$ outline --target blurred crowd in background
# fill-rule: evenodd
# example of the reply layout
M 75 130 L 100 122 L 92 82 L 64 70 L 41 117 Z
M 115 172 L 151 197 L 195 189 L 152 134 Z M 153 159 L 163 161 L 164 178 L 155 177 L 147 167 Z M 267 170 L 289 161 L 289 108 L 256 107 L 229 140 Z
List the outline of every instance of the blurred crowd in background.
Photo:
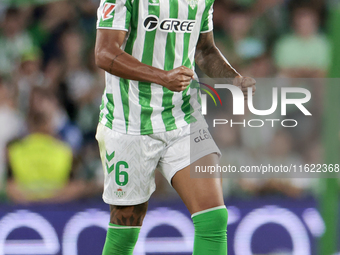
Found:
M 95 135 L 102 93 L 104 89 L 104 72 L 95 66 L 94 55 L 96 13 L 100 0 L 63 0 L 37 4 L 13 5 L 0 3 L 0 181 L 1 202 L 10 201 L 20 203 L 39 202 L 61 202 L 90 197 L 101 197 L 103 174 Z M 292 0 L 216 0 L 214 6 L 214 31 L 216 44 L 229 61 L 241 74 L 259 78 L 325 78 L 331 62 L 331 46 L 327 36 L 328 11 L 332 6 L 332 1 L 312 0 L 306 1 Z M 312 95 L 319 95 L 310 102 L 314 117 L 299 123 L 299 128 L 289 129 L 276 128 L 251 130 L 241 127 L 220 126 L 212 131 L 213 137 L 217 140 L 223 154 L 221 165 L 250 165 L 268 161 L 277 164 L 297 163 L 322 163 L 323 159 L 320 138 L 320 120 L 322 113 L 322 86 L 312 86 Z M 313 195 L 318 186 L 317 179 L 240 179 L 224 179 L 225 195 L 242 197 L 272 195 L 295 197 Z M 163 177 L 157 176 L 157 190 L 154 197 L 161 199 L 170 199 L 174 193 Z M 230 114 L 228 104 L 214 113 L 212 117 Z M 295 119 L 300 119 L 299 112 L 293 111 L 287 114 Z M 267 93 L 258 93 L 258 101 L 265 100 Z

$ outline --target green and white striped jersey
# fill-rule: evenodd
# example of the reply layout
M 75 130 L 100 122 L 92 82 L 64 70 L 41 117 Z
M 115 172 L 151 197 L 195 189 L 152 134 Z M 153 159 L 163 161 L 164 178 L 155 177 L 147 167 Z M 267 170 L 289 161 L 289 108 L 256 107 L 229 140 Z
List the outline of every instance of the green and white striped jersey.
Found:
M 194 70 L 194 57 L 199 34 L 213 30 L 212 17 L 214 0 L 101 0 L 98 14 L 97 29 L 105 29 L 124 30 L 128 32 L 122 49 L 143 63 L 165 70 L 170 70 L 183 65 Z M 106 73 L 106 87 L 102 100 L 100 122 L 111 129 L 119 132 L 137 135 L 143 135 L 173 130 L 197 121 L 204 120 L 201 114 L 200 96 L 199 89 L 189 87 L 184 92 L 173 92 L 158 84 L 128 80 Z

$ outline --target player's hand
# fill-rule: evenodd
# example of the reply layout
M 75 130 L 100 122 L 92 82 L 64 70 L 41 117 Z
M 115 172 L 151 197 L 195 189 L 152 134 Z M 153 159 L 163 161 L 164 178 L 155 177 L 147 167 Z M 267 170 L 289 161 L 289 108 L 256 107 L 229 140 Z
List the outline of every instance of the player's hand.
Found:
M 184 66 L 179 67 L 169 71 L 166 71 L 165 75 L 162 78 L 163 84 L 160 84 L 163 86 L 167 88 L 172 91 L 179 92 L 185 90 L 190 83 L 193 78 L 194 74 L 194 72 L 190 69 Z
M 235 86 L 239 87 L 242 91 L 244 95 L 244 99 L 247 100 L 248 96 L 248 94 L 247 92 L 249 87 L 253 88 L 252 89 L 252 95 L 254 95 L 256 90 L 256 85 L 255 87 L 256 82 L 255 79 L 254 79 L 250 77 L 245 77 L 239 76 L 235 78 L 233 82 Z

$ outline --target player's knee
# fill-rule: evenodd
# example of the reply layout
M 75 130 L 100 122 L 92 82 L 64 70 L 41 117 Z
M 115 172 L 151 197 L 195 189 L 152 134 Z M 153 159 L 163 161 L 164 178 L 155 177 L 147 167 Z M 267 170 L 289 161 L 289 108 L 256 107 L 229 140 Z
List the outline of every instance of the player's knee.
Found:
M 149 202 L 146 202 L 138 205 L 128 206 L 122 206 L 110 205 L 110 223 L 113 224 L 124 226 L 141 226 L 147 211 L 148 203 Z

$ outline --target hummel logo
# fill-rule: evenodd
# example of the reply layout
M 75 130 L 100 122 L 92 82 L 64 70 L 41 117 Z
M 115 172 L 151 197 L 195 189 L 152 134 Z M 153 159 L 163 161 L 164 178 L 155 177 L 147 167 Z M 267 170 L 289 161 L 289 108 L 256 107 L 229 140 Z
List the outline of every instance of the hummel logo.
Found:
M 106 151 L 106 157 L 108 161 L 110 161 L 114 158 L 115 154 L 115 151 L 114 151 L 109 155 Z
M 114 169 L 114 164 L 113 164 L 109 167 L 108 163 L 113 159 L 115 155 L 115 151 L 114 151 L 109 155 L 106 151 L 106 160 L 107 158 L 106 167 L 109 175 Z

